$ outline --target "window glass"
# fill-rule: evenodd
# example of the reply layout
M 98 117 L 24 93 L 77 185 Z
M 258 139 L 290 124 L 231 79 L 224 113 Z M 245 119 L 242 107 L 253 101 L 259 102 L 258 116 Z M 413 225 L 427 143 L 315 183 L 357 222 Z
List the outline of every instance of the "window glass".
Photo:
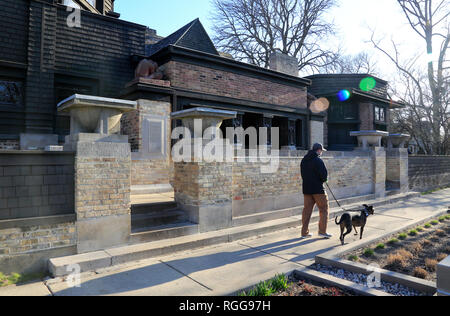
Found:
M 378 121 L 385 122 L 386 120 L 386 110 L 385 108 L 376 106 L 375 109 L 375 120 Z
M 21 82 L 1 80 L 0 78 L 0 105 L 9 105 L 18 106 L 22 105 L 23 99 L 23 86 Z

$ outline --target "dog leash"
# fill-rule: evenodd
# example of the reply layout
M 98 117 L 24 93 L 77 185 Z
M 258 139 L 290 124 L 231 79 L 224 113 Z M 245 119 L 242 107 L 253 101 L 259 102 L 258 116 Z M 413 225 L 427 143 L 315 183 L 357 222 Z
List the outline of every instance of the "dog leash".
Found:
M 351 210 L 347 210 L 341 206 L 341 205 L 337 199 L 333 192 L 329 186 L 327 182 L 326 183 L 326 187 L 327 185 L 328 189 L 331 193 L 334 199 L 340 208 L 346 212 L 358 212 L 360 211 Z

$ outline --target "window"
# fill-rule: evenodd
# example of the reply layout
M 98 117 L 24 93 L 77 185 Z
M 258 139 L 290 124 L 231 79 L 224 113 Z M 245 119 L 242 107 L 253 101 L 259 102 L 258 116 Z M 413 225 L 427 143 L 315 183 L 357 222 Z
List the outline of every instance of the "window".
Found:
M 17 81 L 1 80 L 0 78 L 0 105 L 17 106 L 21 106 L 23 102 L 23 86 L 22 82 Z
M 87 0 L 87 1 L 91 6 L 95 8 L 96 6 L 96 0 Z
M 375 121 L 385 122 L 386 120 L 386 109 L 383 107 L 375 106 Z

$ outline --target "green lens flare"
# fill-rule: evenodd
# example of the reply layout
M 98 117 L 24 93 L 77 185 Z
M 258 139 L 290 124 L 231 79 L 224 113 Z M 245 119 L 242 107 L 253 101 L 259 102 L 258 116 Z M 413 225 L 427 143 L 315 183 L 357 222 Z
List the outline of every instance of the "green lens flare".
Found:
M 360 90 L 367 92 L 371 91 L 372 90 L 376 87 L 376 81 L 375 79 L 371 77 L 368 77 L 361 80 L 360 85 Z

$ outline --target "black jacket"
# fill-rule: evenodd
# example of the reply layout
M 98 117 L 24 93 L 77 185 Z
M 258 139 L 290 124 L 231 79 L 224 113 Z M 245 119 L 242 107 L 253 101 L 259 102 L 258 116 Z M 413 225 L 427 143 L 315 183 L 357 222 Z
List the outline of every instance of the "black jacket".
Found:
M 326 167 L 324 163 L 317 153 L 313 151 L 309 151 L 307 155 L 303 159 L 301 163 L 301 173 L 303 181 L 303 194 L 309 194 L 307 195 L 318 194 L 325 194 L 325 190 L 323 185 L 328 179 L 328 172 Z

